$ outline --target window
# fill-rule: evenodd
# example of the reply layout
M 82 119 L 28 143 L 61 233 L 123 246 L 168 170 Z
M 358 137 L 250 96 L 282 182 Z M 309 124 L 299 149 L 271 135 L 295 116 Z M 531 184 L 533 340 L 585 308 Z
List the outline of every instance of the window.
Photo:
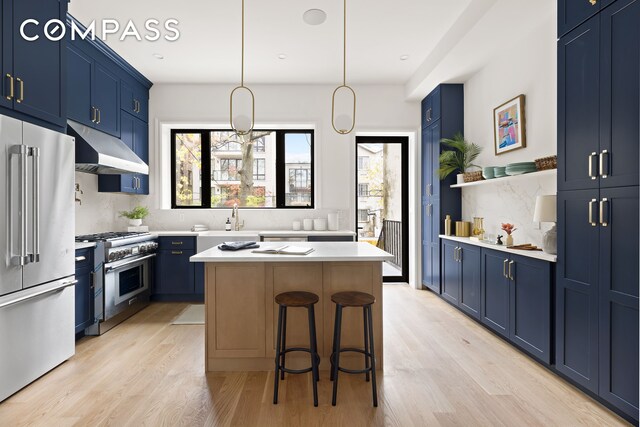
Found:
M 256 180 L 265 180 L 266 178 L 265 169 L 265 165 L 266 159 L 262 158 L 260 159 L 254 159 L 253 175 L 253 179 Z
M 359 183 L 358 186 L 358 196 L 361 197 L 368 197 L 369 195 L 369 184 L 367 183 Z
M 368 209 L 358 209 L 358 222 L 368 222 L 369 218 L 369 216 Z
M 229 130 L 172 130 L 172 208 L 230 208 L 236 203 L 241 207 L 274 208 L 313 208 L 313 146 L 314 134 L 312 130 L 254 130 L 250 136 L 239 136 Z
M 361 171 L 365 171 L 369 169 L 369 157 L 365 156 L 358 156 L 358 170 Z

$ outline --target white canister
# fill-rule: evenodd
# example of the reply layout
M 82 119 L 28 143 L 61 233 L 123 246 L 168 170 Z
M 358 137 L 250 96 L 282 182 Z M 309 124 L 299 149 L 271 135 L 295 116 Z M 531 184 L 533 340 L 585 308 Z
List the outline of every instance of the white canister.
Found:
M 302 226 L 301 221 L 294 221 L 293 220 L 292 227 L 294 231 L 298 231 L 301 230 Z
M 305 231 L 312 231 L 313 229 L 313 219 L 304 219 L 303 222 L 303 226 Z
M 314 219 L 314 230 L 317 231 L 326 231 L 327 229 L 327 219 L 323 218 L 316 218 L 318 219 Z
M 332 231 L 338 231 L 339 229 L 339 217 L 338 213 L 329 213 L 328 216 L 328 229 Z

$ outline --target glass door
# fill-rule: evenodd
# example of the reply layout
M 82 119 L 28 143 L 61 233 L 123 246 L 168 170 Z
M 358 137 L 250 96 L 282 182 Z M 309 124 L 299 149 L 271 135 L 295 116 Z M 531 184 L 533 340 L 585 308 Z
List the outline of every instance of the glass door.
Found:
M 392 254 L 394 259 L 383 264 L 384 282 L 408 282 L 408 139 L 407 137 L 357 136 L 356 141 L 356 228 L 358 241 L 365 242 L 376 246 Z

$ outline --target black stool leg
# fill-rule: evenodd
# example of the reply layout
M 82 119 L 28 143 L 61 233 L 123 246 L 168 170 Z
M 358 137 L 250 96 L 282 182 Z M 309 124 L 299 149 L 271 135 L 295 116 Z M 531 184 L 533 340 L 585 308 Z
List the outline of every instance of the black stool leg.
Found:
M 338 316 L 338 307 L 336 304 L 336 309 L 334 323 L 334 330 L 332 344 L 332 352 L 330 356 L 330 362 L 331 366 L 330 373 L 330 381 L 334 381 L 334 370 L 336 350 L 336 343 L 338 331 L 338 324 L 337 320 Z
M 315 315 L 314 306 L 310 305 L 308 308 L 309 328 L 310 346 L 310 352 L 312 371 L 312 378 L 313 392 L 314 406 L 317 407 L 318 405 L 318 399 L 317 382 L 319 374 L 318 373 L 318 361 L 316 336 L 315 319 Z
M 278 403 L 278 392 L 280 368 L 281 352 L 282 325 L 282 320 L 284 307 L 280 306 L 279 307 L 278 323 L 277 338 L 276 350 L 275 365 L 274 394 L 273 403 L 276 404 Z
M 338 377 L 338 373 L 340 354 L 341 323 L 342 319 L 342 305 L 336 305 L 336 316 L 335 323 L 336 327 L 334 345 L 334 356 L 335 358 L 333 366 L 333 384 L 332 405 L 335 406 L 337 397 Z
M 286 351 L 285 353 L 286 346 L 286 340 L 287 318 L 287 307 L 285 306 L 283 307 L 282 336 L 281 361 L 280 365 L 283 369 L 285 366 Z M 285 375 L 284 370 L 280 370 L 280 379 L 284 381 Z
M 367 310 L 365 306 L 363 309 L 364 338 L 365 363 L 365 369 L 369 370 L 370 364 L 368 355 L 369 351 L 368 327 L 367 314 Z M 365 374 L 367 383 L 370 381 L 370 374 L 368 370 Z
M 376 407 L 378 406 L 377 388 L 376 381 L 376 374 L 374 337 L 373 331 L 372 314 L 372 310 L 370 305 L 365 308 L 368 317 L 369 337 L 370 350 L 371 368 L 372 388 L 373 398 L 373 406 Z

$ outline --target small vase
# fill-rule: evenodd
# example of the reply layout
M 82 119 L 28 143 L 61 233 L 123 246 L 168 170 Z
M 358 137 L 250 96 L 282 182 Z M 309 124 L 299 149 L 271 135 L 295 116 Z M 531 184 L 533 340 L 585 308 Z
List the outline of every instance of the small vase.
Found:
M 513 246 L 514 243 L 512 235 L 508 234 L 510 235 L 507 235 L 505 243 L 507 247 L 512 246 Z
M 457 174 L 457 184 L 463 184 L 465 183 L 464 179 L 464 175 L 463 173 L 461 174 Z
M 129 219 L 129 225 L 133 227 L 138 227 L 142 225 L 142 219 Z

